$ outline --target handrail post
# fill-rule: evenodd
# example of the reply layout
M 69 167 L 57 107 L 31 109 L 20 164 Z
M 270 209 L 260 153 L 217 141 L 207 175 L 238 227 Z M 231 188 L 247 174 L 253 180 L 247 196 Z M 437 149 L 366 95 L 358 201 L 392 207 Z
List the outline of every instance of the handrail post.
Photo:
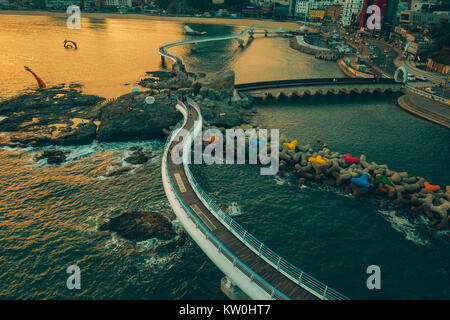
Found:
M 327 285 L 324 290 L 323 296 L 326 300 L 326 294 L 328 287 Z
M 298 284 L 300 285 L 301 283 L 301 279 L 303 275 L 303 271 L 302 270 L 298 280 Z

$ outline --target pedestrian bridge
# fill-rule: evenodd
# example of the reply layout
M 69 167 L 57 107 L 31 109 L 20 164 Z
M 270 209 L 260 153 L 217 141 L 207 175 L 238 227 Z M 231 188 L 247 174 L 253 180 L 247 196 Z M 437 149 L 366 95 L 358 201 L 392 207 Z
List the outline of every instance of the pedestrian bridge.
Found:
M 285 260 L 258 240 L 228 215 L 208 196 L 197 182 L 191 172 L 188 163 L 188 159 L 194 139 L 202 131 L 202 117 L 198 107 L 191 99 L 187 105 L 178 100 L 176 108 L 183 114 L 183 120 L 178 123 L 167 139 L 162 160 L 162 177 L 164 189 L 171 206 L 184 228 L 204 252 L 223 273 L 249 297 L 253 299 L 274 299 L 287 300 L 291 299 L 314 300 L 320 299 L 329 300 L 347 300 L 348 298 L 322 283 Z M 183 161 L 180 165 L 173 161 L 172 153 L 175 145 L 182 143 L 181 157 Z M 188 133 L 181 142 L 182 135 L 181 128 L 185 129 Z
M 378 78 L 313 78 L 309 79 L 301 79 L 279 80 L 240 84 L 235 85 L 235 90 L 246 94 L 256 98 L 261 98 L 286 96 L 290 97 L 295 96 L 335 95 L 342 94 L 360 93 L 389 92 L 400 92 L 402 88 L 402 83 L 397 83 L 394 79 Z
M 170 48 L 177 46 L 189 44 L 194 44 L 214 41 L 233 40 L 233 39 L 237 40 L 240 46 L 244 46 L 243 45 L 248 34 L 252 39 L 254 34 L 265 34 L 266 37 L 269 33 L 282 34 L 286 33 L 285 29 L 280 28 L 278 29 L 274 28 L 258 27 L 246 27 L 243 31 L 239 33 L 219 36 L 201 37 L 173 42 L 165 44 L 159 47 L 159 53 L 164 64 L 165 58 L 172 60 L 176 64 L 180 65 L 184 69 L 184 64 L 183 59 L 172 54 L 167 51 Z

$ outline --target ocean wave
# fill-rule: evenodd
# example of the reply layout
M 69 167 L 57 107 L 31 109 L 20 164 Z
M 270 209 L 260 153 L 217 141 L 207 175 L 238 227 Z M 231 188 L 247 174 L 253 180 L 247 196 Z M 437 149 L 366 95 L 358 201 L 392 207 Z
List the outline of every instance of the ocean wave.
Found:
M 378 210 L 382 215 L 391 225 L 393 229 L 405 235 L 406 239 L 411 241 L 418 245 L 430 246 L 431 245 L 429 241 L 423 238 L 420 234 L 417 229 L 417 225 L 413 224 L 406 218 L 396 215 L 396 211 L 392 210 Z

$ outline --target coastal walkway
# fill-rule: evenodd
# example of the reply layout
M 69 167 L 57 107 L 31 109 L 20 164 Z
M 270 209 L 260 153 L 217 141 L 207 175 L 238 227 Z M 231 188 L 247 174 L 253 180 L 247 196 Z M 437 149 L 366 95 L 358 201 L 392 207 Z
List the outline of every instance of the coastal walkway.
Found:
M 392 79 L 378 78 L 371 79 L 363 78 L 348 78 L 321 78 L 301 79 L 281 80 L 257 82 L 253 83 L 239 84 L 235 85 L 235 90 L 251 96 L 255 98 L 263 98 L 269 96 L 277 97 L 281 95 L 290 96 L 301 96 L 324 95 L 330 94 L 333 95 L 340 94 L 384 92 L 401 92 L 402 85 L 396 82 Z
M 183 115 L 183 119 L 174 129 L 169 136 L 164 150 L 162 162 L 162 177 L 164 189 L 171 206 L 185 229 L 204 252 L 231 281 L 236 285 L 249 297 L 253 299 L 274 299 L 287 300 L 291 299 L 314 300 L 320 299 L 329 300 L 347 300 L 348 298 L 327 286 L 291 264 L 271 250 L 253 236 L 229 216 L 207 195 L 196 181 L 191 172 L 188 164 L 191 153 L 191 148 L 194 138 L 202 131 L 202 117 L 198 107 L 193 101 L 189 101 L 188 106 L 179 101 L 176 107 Z M 175 162 L 174 159 L 183 159 Z M 178 154 L 179 158 L 173 156 Z
M 159 47 L 158 51 L 164 64 L 165 58 L 171 59 L 175 64 L 180 65 L 183 69 L 185 68 L 183 59 L 179 57 L 168 52 L 168 49 L 177 46 L 189 44 L 194 44 L 215 41 L 233 40 L 233 39 L 237 40 L 240 46 L 242 46 L 248 34 L 252 38 L 254 34 L 263 34 L 266 36 L 271 33 L 280 34 L 287 33 L 284 29 L 280 28 L 278 29 L 274 28 L 260 27 L 248 27 L 239 33 L 219 36 L 201 37 L 173 42 L 165 44 Z

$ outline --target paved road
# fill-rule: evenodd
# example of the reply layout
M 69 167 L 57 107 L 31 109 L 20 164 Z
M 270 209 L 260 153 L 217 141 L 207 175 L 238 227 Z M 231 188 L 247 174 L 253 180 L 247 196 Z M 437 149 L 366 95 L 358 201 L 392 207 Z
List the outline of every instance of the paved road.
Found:
M 412 95 L 408 94 L 400 97 L 398 101 L 399 106 L 409 112 L 433 122 L 437 123 L 446 127 L 450 129 L 450 107 L 440 103 L 431 100 L 417 95 Z

